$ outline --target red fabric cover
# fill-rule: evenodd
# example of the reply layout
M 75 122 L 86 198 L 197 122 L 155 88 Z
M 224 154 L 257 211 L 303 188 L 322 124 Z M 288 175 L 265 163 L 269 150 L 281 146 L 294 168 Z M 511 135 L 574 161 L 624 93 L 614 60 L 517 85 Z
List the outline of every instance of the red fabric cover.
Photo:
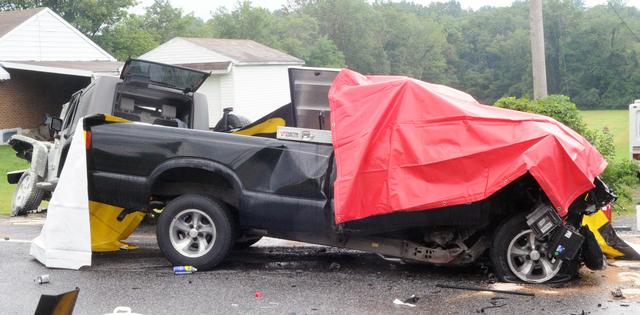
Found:
M 581 136 L 571 129 L 549 117 L 482 105 L 466 93 L 447 87 L 400 76 L 365 76 L 349 70 L 342 70 L 335 80 L 329 92 L 333 141 L 337 166 L 337 176 L 334 186 L 335 220 L 339 223 L 400 211 L 418 211 L 478 201 L 486 198 L 527 172 L 536 179 L 561 216 L 565 215 L 568 207 L 577 196 L 592 188 L 594 177 L 601 173 L 607 165 L 601 154 Z

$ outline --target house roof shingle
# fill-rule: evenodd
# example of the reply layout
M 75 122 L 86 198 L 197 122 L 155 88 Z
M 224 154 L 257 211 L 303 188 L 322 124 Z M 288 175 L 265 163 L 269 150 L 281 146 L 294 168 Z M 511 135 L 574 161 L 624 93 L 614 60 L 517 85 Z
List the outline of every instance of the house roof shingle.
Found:
M 42 7 L 40 8 L 36 8 L 20 10 L 0 12 L 0 38 L 23 23 L 30 18 L 40 12 L 47 8 Z
M 280 51 L 261 44 L 251 40 L 237 39 L 196 38 L 190 38 L 180 37 L 182 39 L 217 53 L 233 59 L 238 62 L 243 63 L 280 63 L 303 64 L 304 61 Z

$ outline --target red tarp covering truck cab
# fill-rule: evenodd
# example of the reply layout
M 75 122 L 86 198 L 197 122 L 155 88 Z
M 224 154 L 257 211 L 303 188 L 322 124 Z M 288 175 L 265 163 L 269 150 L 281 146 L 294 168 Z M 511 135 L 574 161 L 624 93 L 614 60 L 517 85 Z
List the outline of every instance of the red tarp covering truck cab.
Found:
M 337 166 L 337 176 L 334 186 L 334 199 L 336 222 L 340 223 L 400 211 L 418 211 L 478 201 L 486 198 L 527 172 L 534 177 L 561 215 L 565 215 L 568 207 L 578 195 L 592 188 L 594 178 L 606 168 L 606 162 L 596 149 L 574 131 L 549 117 L 482 105 L 466 93 L 448 87 L 399 76 L 365 76 L 349 70 L 342 70 L 333 83 L 329 93 L 333 141 Z

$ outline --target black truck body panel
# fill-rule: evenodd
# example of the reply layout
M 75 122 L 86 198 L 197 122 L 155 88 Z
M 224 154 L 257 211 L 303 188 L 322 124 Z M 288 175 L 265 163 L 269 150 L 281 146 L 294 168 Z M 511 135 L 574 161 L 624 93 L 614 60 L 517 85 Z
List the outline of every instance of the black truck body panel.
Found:
M 328 200 L 327 180 L 331 171 L 333 150 L 331 146 L 274 139 L 129 123 L 95 125 L 91 129 L 92 147 L 88 154 L 90 194 L 92 200 L 106 203 L 130 209 L 147 209 L 154 181 L 166 171 L 178 168 L 193 168 L 205 170 L 223 177 L 232 185 L 234 195 L 228 202 L 239 209 L 240 226 L 265 229 L 284 229 L 311 231 L 328 226 L 325 210 Z
M 177 170 L 184 172 L 190 169 L 197 169 L 209 172 L 211 177 L 220 177 L 229 185 L 221 199 L 238 210 L 238 223 L 242 229 L 263 229 L 273 233 L 287 233 L 294 232 L 311 233 L 336 231 L 332 203 L 335 168 L 332 145 L 289 141 L 267 138 L 157 126 L 135 123 L 118 123 L 114 124 L 98 124 L 90 126 L 92 142 L 88 154 L 90 199 L 96 201 L 134 210 L 145 210 L 149 208 L 154 185 L 166 172 Z M 491 208 L 491 199 L 479 202 L 425 211 L 400 212 L 349 222 L 339 227 L 340 231 L 359 234 L 379 233 L 426 226 L 474 226 L 487 224 L 499 214 L 500 208 Z

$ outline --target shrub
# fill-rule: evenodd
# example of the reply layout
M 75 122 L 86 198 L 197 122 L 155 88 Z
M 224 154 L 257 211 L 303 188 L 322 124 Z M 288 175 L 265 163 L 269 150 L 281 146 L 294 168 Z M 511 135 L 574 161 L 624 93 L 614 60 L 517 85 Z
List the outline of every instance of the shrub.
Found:
M 634 204 L 633 199 L 633 195 L 634 191 L 640 183 L 638 176 L 638 165 L 625 157 L 615 158 L 615 152 L 614 137 L 610 133 L 598 130 L 590 129 L 587 124 L 583 121 L 579 111 L 576 106 L 567 96 L 559 95 L 552 95 L 540 100 L 530 100 L 526 98 L 507 97 L 499 99 L 495 104 L 496 106 L 509 109 L 534 113 L 545 115 L 553 118 L 566 125 L 585 137 L 605 158 L 609 164 L 606 170 L 601 175 L 602 179 L 619 195 L 618 205 L 626 209 L 631 209 Z

